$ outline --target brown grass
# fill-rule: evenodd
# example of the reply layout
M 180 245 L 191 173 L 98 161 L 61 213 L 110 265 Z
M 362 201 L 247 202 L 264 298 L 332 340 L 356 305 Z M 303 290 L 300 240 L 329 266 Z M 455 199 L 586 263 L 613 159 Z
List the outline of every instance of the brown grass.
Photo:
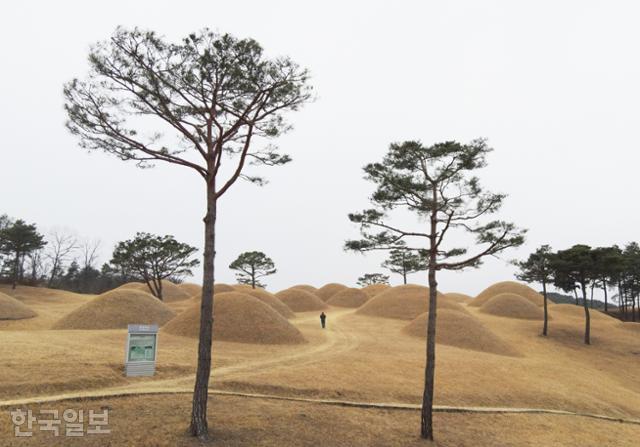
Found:
M 449 309 L 438 310 L 436 322 L 436 343 L 470 350 L 507 356 L 517 355 L 517 350 L 508 343 L 497 336 L 490 330 L 477 318 L 469 314 Z M 420 315 L 403 328 L 403 332 L 412 336 L 426 338 L 426 332 L 428 316 L 428 312 Z
M 621 327 L 627 330 L 636 332 L 640 334 L 640 323 L 634 322 L 624 322 Z
M 548 310 L 550 315 L 555 315 L 559 314 L 580 320 L 585 320 L 585 314 L 583 305 L 577 306 L 572 304 L 554 304 L 549 306 Z M 606 324 L 619 325 L 621 321 L 602 312 L 596 309 L 590 309 L 590 317 L 592 321 L 598 320 L 599 321 Z
M 245 292 L 250 290 L 254 290 L 252 286 L 248 284 L 235 284 L 231 286 L 233 287 L 235 291 Z M 262 287 L 256 286 L 256 289 L 265 290 L 261 288 Z
M 97 297 L 70 313 L 53 325 L 53 329 L 75 330 L 82 329 L 100 330 L 109 329 L 126 329 L 128 324 L 157 324 L 161 326 L 175 316 L 174 312 L 162 302 L 151 295 L 141 291 L 126 288 L 112 290 Z
M 337 283 L 330 283 L 323 286 L 317 290 L 316 295 L 320 297 L 323 301 L 327 302 L 331 298 L 338 292 L 347 288 L 347 286 Z
M 271 307 L 253 296 L 238 292 L 228 292 L 216 294 L 214 304 L 214 339 L 242 343 L 263 344 L 295 344 L 304 343 L 305 339 L 301 332 Z M 195 303 L 192 307 L 184 311 L 167 324 L 162 330 L 171 334 L 194 338 L 198 338 L 200 325 L 200 308 L 199 303 Z
M 334 306 L 352 308 L 357 308 L 361 306 L 367 302 L 371 297 L 361 289 L 353 288 L 348 288 L 340 291 L 327 301 L 327 304 Z
M 18 320 L 32 318 L 38 314 L 24 304 L 16 299 L 10 296 L 0 292 L 0 320 Z
M 195 446 L 201 444 L 183 435 L 189 419 L 190 399 L 197 356 L 197 340 L 160 331 L 157 377 L 151 378 L 126 378 L 123 374 L 123 351 L 127 330 L 48 331 L 51 323 L 94 298 L 46 289 L 19 287 L 13 294 L 39 314 L 34 319 L 0 322 L 0 399 L 45 396 L 76 390 L 84 394 L 110 387 L 131 391 L 185 389 L 187 393 L 180 396 L 147 396 L 34 405 L 30 408 L 112 408 L 112 437 L 57 438 L 46 432 L 29 439 L 13 439 L 10 416 L 0 417 L 0 445 L 104 446 Z M 540 336 L 542 322 L 492 316 L 475 307 L 460 306 L 493 334 L 517 349 L 520 355 L 509 358 L 439 343 L 435 398 L 436 405 L 531 407 L 569 410 L 640 419 L 640 376 L 638 372 L 639 347 L 637 323 L 613 324 L 596 317 L 592 322 L 592 345 L 583 344 L 584 319 L 554 311 L 547 338 Z M 368 317 L 347 309 L 331 308 L 327 330 L 320 329 L 317 313 L 301 314 L 290 321 L 309 342 L 296 345 L 278 345 L 235 343 L 214 339 L 212 388 L 293 396 L 380 402 L 420 403 L 424 379 L 425 339 L 404 334 L 405 320 Z M 418 437 L 419 413 L 411 411 L 366 410 L 290 402 L 275 402 L 212 396 L 210 417 L 214 445 L 237 446 L 270 446 L 295 445 L 401 446 L 426 445 Z M 638 427 L 583 418 L 534 415 L 460 415 L 436 413 L 437 446 L 636 446 L 640 435 Z
M 178 285 L 178 286 L 192 297 L 201 295 L 202 291 L 202 287 L 200 285 L 192 283 L 182 283 Z
M 358 314 L 371 316 L 400 319 L 411 320 L 428 311 L 429 301 L 429 288 L 423 286 L 413 285 L 403 285 L 390 288 L 372 298 L 357 311 Z M 456 302 L 438 299 L 438 308 L 457 310 L 464 313 L 464 308 Z
M 188 290 L 167 280 L 162 280 L 162 293 L 163 297 L 162 299 L 165 303 L 177 301 L 186 300 L 193 296 Z M 138 282 L 130 282 L 119 287 L 118 289 L 132 289 L 146 292 L 147 293 L 152 294 L 146 283 Z
M 237 290 L 232 286 L 227 284 L 221 283 L 216 283 L 214 286 L 214 293 L 218 293 L 233 292 Z
M 420 420 L 419 411 L 395 411 L 354 408 L 227 396 L 213 396 L 210 401 L 209 422 L 212 440 L 204 443 L 186 435 L 187 418 L 191 409 L 190 394 L 169 395 L 126 397 L 85 401 L 74 401 L 44 405 L 31 405 L 25 408 L 37 414 L 40 408 L 55 409 L 61 414 L 66 409 L 84 410 L 85 418 L 90 410 L 110 409 L 109 421 L 110 435 L 88 435 L 77 438 L 64 437 L 64 427 L 57 438 L 51 432 L 41 431 L 34 425 L 34 437 L 14 438 L 10 416 L 0 418 L 0 439 L 11 440 L 7 445 L 18 447 L 100 447 L 111 446 L 152 447 L 192 447 L 213 446 L 236 447 L 280 447 L 293 445 L 300 447 L 509 447 L 637 447 L 640 430 L 637 426 L 573 417 L 560 417 L 548 415 L 512 415 L 435 413 L 434 418 L 436 444 L 419 439 L 418 432 Z
M 192 294 L 175 284 L 170 281 L 166 280 L 162 280 L 163 302 L 169 302 L 186 300 L 192 297 Z
M 446 293 L 442 295 L 447 299 L 450 300 L 457 302 L 461 304 L 469 304 L 473 298 L 470 296 L 465 294 L 452 292 L 453 293 Z
M 480 293 L 469 305 L 472 306 L 479 307 L 495 296 L 504 293 L 517 294 L 527 299 L 538 306 L 542 306 L 545 298 L 527 285 L 513 281 L 504 281 L 491 285 Z
M 362 288 L 362 291 L 366 293 L 369 297 L 373 297 L 378 294 L 390 288 L 390 286 L 386 284 L 373 284 Z
M 0 320 L 0 330 L 48 330 L 58 320 L 82 305 L 90 301 L 94 296 L 90 295 L 83 295 L 65 291 L 38 287 L 22 286 L 18 286 L 15 290 L 5 285 L 0 285 L 0 291 L 15 298 L 36 312 L 37 316 L 28 319 L 16 320 Z
M 289 319 L 295 317 L 294 312 L 285 304 L 278 298 L 273 294 L 265 290 L 260 288 L 244 290 L 243 292 L 254 297 L 267 304 L 275 310 L 281 315 L 285 318 Z
M 327 309 L 327 305 L 317 296 L 302 289 L 296 288 L 290 288 L 276 293 L 276 297 L 282 301 L 286 305 L 294 312 L 304 312 L 324 310 Z
M 480 310 L 485 313 L 498 316 L 521 319 L 538 320 L 542 320 L 544 315 L 542 309 L 529 300 L 519 295 L 511 293 L 503 293 L 495 296 L 488 300 L 481 306 Z
M 316 294 L 318 290 L 316 287 L 310 285 L 304 284 L 299 284 L 291 287 L 289 288 L 295 288 L 302 289 L 308 292 Z

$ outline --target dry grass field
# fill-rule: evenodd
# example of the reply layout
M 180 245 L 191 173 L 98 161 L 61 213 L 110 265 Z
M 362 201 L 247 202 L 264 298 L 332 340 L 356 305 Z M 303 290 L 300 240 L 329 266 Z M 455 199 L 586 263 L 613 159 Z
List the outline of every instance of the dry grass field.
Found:
M 425 304 L 414 297 L 426 287 L 382 288 L 366 297 L 333 283 L 315 300 L 313 287 L 295 288 L 273 295 L 230 287 L 234 293 L 221 293 L 216 320 L 221 336 L 214 343 L 213 391 L 263 396 L 212 395 L 210 417 L 215 445 L 236 446 L 328 445 L 333 446 L 399 446 L 428 445 L 418 438 L 419 412 L 414 409 L 359 408 L 315 402 L 319 400 L 419 405 L 423 386 Z M 35 316 L 14 320 L 0 319 L 0 446 L 78 446 L 188 446 L 200 444 L 186 437 L 198 339 L 193 337 L 194 312 L 199 298 L 185 298 L 179 293 L 162 305 L 161 316 L 174 315 L 159 332 L 157 375 L 152 378 L 125 378 L 122 371 L 127 327 L 104 326 L 99 310 L 77 330 L 62 324 L 83 309 L 106 305 L 104 295 L 96 297 L 38 288 L 0 286 L 0 292 L 12 297 L 34 312 Z M 550 305 L 549 337 L 540 337 L 541 321 L 526 316 L 539 314 L 539 299 L 521 286 L 506 283 L 482 294 L 480 306 L 465 296 L 445 294 L 440 295 L 435 403 L 440 406 L 519 409 L 524 408 L 558 410 L 640 420 L 640 324 L 622 323 L 594 310 L 591 346 L 582 345 L 582 309 L 569 305 Z M 640 425 L 575 416 L 544 414 L 436 413 L 436 434 L 438 446 L 639 446 Z M 15 439 L 8 409 L 17 407 L 35 409 L 110 409 L 110 435 L 92 435 L 77 440 L 36 431 L 34 438 Z M 290 313 L 272 301 L 275 295 L 290 310 L 321 306 L 328 316 L 327 330 L 320 329 L 318 310 Z M 130 298 L 117 300 L 142 315 L 130 300 L 142 291 L 132 286 Z M 491 300 L 498 294 L 520 294 L 522 301 L 515 298 Z M 362 307 L 336 307 L 330 302 L 334 296 L 339 303 Z M 180 286 L 177 290 L 197 292 L 197 286 Z M 121 315 L 104 312 L 113 322 Z M 294 398 L 299 400 L 276 400 L 272 397 Z

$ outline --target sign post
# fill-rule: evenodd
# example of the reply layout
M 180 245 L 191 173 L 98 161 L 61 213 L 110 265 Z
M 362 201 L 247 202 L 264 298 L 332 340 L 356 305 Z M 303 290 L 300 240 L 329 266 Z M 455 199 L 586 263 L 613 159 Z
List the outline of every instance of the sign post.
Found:
M 126 349 L 125 366 L 125 376 L 153 376 L 155 372 L 156 357 L 157 349 L 157 341 L 158 325 L 130 325 L 128 327 L 128 333 Z

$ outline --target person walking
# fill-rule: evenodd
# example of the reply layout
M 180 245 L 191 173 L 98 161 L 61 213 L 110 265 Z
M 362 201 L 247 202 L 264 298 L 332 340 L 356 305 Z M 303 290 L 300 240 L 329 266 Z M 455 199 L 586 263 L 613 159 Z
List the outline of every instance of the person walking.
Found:
M 320 315 L 320 319 L 322 328 L 325 329 L 326 325 L 326 315 L 323 311 Z

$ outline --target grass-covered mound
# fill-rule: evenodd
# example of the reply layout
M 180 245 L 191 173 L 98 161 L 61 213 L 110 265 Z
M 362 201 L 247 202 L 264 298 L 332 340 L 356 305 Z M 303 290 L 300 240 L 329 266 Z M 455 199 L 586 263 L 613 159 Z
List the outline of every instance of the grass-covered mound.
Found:
M 306 341 L 298 329 L 271 307 L 253 296 L 238 292 L 228 292 L 216 294 L 214 302 L 214 322 L 213 333 L 214 340 L 255 344 L 298 344 Z M 176 335 L 194 338 L 199 338 L 200 320 L 200 304 L 195 304 L 176 317 L 163 327 L 163 331 Z
M 366 293 L 369 297 L 373 297 L 378 294 L 390 288 L 391 287 L 387 284 L 374 284 L 363 287 L 361 290 Z
M 481 306 L 480 311 L 487 314 L 504 317 L 520 319 L 535 320 L 541 320 L 544 316 L 543 309 L 536 305 L 531 301 L 517 294 L 511 293 L 503 293 L 493 297 L 487 301 Z
M 371 297 L 361 289 L 353 288 L 347 288 L 336 293 L 327 303 L 332 306 L 344 307 L 351 308 L 356 308 L 360 307 L 367 302 Z
M 111 329 L 126 329 L 128 324 L 157 324 L 161 326 L 175 316 L 174 312 L 160 300 L 145 292 L 133 289 L 116 289 L 100 295 L 68 314 L 53 325 L 52 329 L 82 329 L 86 330 Z
M 328 307 L 325 302 L 324 302 L 316 295 L 299 288 L 290 288 L 276 293 L 276 297 L 279 299 L 293 311 L 296 312 L 318 311 L 327 309 Z
M 214 293 L 220 293 L 233 292 L 237 290 L 232 286 L 227 284 L 221 283 L 218 283 L 214 284 Z
M 196 296 L 200 296 L 202 292 L 202 288 L 200 285 L 191 283 L 182 283 L 178 285 L 181 289 L 188 293 L 191 297 Z
M 509 356 L 517 355 L 516 349 L 496 335 L 484 325 L 475 317 L 469 314 L 450 309 L 442 309 L 437 312 L 436 327 L 436 343 L 447 345 L 469 350 Z M 429 312 L 420 315 L 409 323 L 402 331 L 409 335 L 419 337 L 426 337 L 427 324 Z
M 453 293 L 446 293 L 442 295 L 448 300 L 451 300 L 461 304 L 468 304 L 474 299 L 470 296 L 465 294 L 452 292 Z
M 162 280 L 162 301 L 167 302 L 186 300 L 193 296 L 188 290 L 181 286 L 177 285 L 170 281 L 166 280 Z M 129 282 L 113 290 L 126 289 L 131 289 L 141 291 L 152 294 L 146 283 L 138 282 Z
M 545 298 L 527 285 L 512 281 L 504 281 L 492 285 L 484 290 L 474 299 L 468 304 L 471 306 L 480 307 L 490 299 L 500 294 L 506 293 L 519 295 L 538 306 L 542 306 Z
M 428 311 L 429 301 L 429 288 L 417 285 L 404 285 L 391 288 L 373 297 L 356 312 L 358 314 L 377 317 L 411 320 Z M 438 308 L 457 310 L 461 312 L 465 312 L 464 308 L 456 302 L 445 300 L 439 293 L 437 302 Z
M 299 284 L 291 287 L 289 288 L 297 288 L 302 289 L 308 292 L 316 294 L 318 290 L 316 287 L 306 284 Z
M 316 295 L 320 297 L 324 301 L 326 302 L 334 296 L 338 292 L 347 288 L 346 286 L 341 284 L 335 283 L 330 283 L 325 285 L 316 291 Z
M 578 306 L 571 304 L 554 304 L 549 306 L 548 310 L 550 315 L 556 315 L 582 320 L 584 320 L 585 316 L 584 308 L 582 304 Z M 617 325 L 621 321 L 598 310 L 589 308 L 590 317 L 592 322 L 608 323 Z
M 256 289 L 252 289 L 241 292 L 252 296 L 267 304 L 275 310 L 284 317 L 288 319 L 295 316 L 294 312 L 285 304 L 278 298 L 273 294 L 263 289 L 258 288 Z
M 32 318 L 36 316 L 36 312 L 18 300 L 10 296 L 0 292 L 0 320 L 18 320 Z

